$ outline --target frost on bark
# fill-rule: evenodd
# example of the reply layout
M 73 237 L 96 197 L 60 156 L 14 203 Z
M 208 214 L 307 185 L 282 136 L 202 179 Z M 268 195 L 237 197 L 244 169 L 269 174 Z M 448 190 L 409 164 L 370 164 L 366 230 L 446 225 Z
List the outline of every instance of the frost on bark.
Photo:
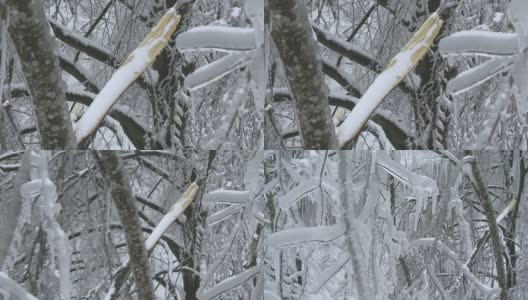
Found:
M 155 300 L 149 266 L 148 257 L 143 237 L 142 230 L 137 210 L 127 176 L 124 173 L 122 161 L 116 152 L 110 151 L 97 151 L 94 156 L 95 160 L 100 171 L 109 184 L 111 195 L 119 214 L 122 223 L 129 252 L 130 262 L 134 274 L 135 282 L 139 295 L 139 299 L 151 300 Z
M 33 108 L 41 139 L 42 149 L 76 149 L 76 143 L 74 138 L 70 116 L 67 109 L 65 92 L 66 86 L 61 77 L 55 42 L 51 34 L 44 10 L 40 1 L 24 0 L 8 0 L 9 20 L 9 32 L 19 56 L 26 79 L 33 98 Z
M 322 70 L 321 56 L 310 25 L 304 6 L 300 0 L 269 0 L 271 31 L 271 35 L 280 55 L 292 95 L 295 103 L 297 119 L 305 149 L 337 149 L 338 145 L 328 103 L 329 90 L 324 81 L 324 76 Z

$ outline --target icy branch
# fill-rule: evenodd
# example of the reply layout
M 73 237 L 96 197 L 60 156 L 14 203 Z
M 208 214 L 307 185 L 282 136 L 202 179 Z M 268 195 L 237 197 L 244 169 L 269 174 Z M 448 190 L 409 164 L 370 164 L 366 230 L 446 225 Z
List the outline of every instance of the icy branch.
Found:
M 202 293 L 202 294 L 198 295 L 198 299 L 203 300 L 213 299 L 213 298 L 234 288 L 241 285 L 245 282 L 252 278 L 260 273 L 260 267 L 254 267 L 247 270 L 237 275 L 224 280 L 218 284 Z
M 58 196 L 55 184 L 49 179 L 47 151 L 40 151 L 38 154 L 34 152 L 30 152 L 30 160 L 33 168 L 30 174 L 31 180 L 20 187 L 20 194 L 24 197 L 33 197 L 39 195 L 38 202 L 41 214 L 44 220 L 44 227 L 51 245 L 52 259 L 54 262 L 54 256 L 57 256 L 59 268 L 59 284 L 61 299 L 66 300 L 71 299 L 72 291 L 72 284 L 70 275 L 71 257 L 71 246 L 68 238 L 56 220 L 56 216 L 60 210 L 60 204 L 57 202 Z
M 165 215 L 154 229 L 145 242 L 145 246 L 148 251 L 152 249 L 164 233 L 168 228 L 183 212 L 186 208 L 192 201 L 196 195 L 198 191 L 199 187 L 194 181 L 187 189 L 180 198 L 170 209 Z
M 376 152 L 376 161 L 379 166 L 384 170 L 403 183 L 407 185 L 420 190 L 424 190 L 431 193 L 434 197 L 439 194 L 438 187 L 436 181 L 426 176 L 420 175 L 412 172 L 400 164 L 391 159 L 383 152 Z
M 250 200 L 249 197 L 249 192 L 245 191 L 239 191 L 219 189 L 208 193 L 203 197 L 203 201 L 207 203 L 222 203 L 241 204 L 246 203 Z
M 257 45 L 255 32 L 253 28 L 236 28 L 224 26 L 217 26 L 207 25 L 193 28 L 178 35 L 176 39 L 176 47 L 181 50 L 196 49 L 211 49 L 228 52 L 235 51 L 248 51 L 256 49 Z
M 234 53 L 199 68 L 186 77 L 184 85 L 189 89 L 194 90 L 204 87 L 218 80 L 233 71 L 247 64 L 251 60 L 251 55 L 247 53 Z
M 301 198 L 311 193 L 319 188 L 319 178 L 315 178 L 310 180 L 307 180 L 301 183 L 296 187 L 287 192 L 284 196 L 279 199 L 279 205 L 281 209 L 287 209 Z
M 341 223 L 338 223 L 333 225 L 312 227 L 304 227 L 281 231 L 272 234 L 268 236 L 267 243 L 270 247 L 286 247 L 301 243 L 314 242 L 329 242 L 338 238 L 344 234 L 345 230 L 345 225 Z
M 474 54 L 488 56 L 512 56 L 519 52 L 518 43 L 518 37 L 516 33 L 506 33 L 470 30 L 458 32 L 440 40 L 439 45 L 440 52 L 445 55 L 460 54 Z
M 447 91 L 454 94 L 458 94 L 466 91 L 481 84 L 486 81 L 490 79 L 507 68 L 513 64 L 513 60 L 508 57 L 506 58 L 495 58 L 488 61 L 482 64 L 471 69 L 465 71 L 461 73 L 457 76 L 448 82 Z

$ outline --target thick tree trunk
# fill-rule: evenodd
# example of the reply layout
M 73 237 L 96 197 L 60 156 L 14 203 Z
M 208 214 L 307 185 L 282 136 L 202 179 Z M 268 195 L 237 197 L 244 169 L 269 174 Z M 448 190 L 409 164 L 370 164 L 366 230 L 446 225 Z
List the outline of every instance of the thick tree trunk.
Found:
M 329 90 L 324 81 L 321 58 L 317 43 L 314 38 L 310 23 L 302 1 L 298 0 L 269 0 L 269 8 L 272 27 L 271 34 L 274 42 L 280 54 L 289 84 L 290 90 L 295 102 L 297 120 L 305 149 L 337 149 L 338 145 L 334 127 L 330 113 L 328 98 Z
M 127 176 L 125 175 L 121 159 L 115 151 L 97 151 L 94 156 L 95 160 L 100 171 L 109 184 L 112 199 L 116 206 L 122 223 L 129 252 L 130 262 L 134 275 L 136 285 L 140 299 L 145 300 L 155 300 L 153 289 L 152 279 L 149 267 L 148 255 L 146 250 L 140 222 L 137 210 Z
M 67 109 L 65 92 L 66 86 L 61 76 L 54 38 L 52 37 L 45 13 L 43 9 L 41 1 L 33 0 L 8 0 L 9 20 L 9 32 L 13 41 L 22 65 L 23 69 L 33 100 L 33 108 L 41 139 L 42 149 L 76 149 L 76 144 L 69 113 Z

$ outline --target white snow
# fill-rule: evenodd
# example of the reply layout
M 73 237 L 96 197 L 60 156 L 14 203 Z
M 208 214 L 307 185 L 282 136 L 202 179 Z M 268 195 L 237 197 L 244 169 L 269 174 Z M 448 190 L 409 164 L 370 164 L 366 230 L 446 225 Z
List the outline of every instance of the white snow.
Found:
M 501 222 L 506 216 L 510 211 L 514 209 L 517 203 L 516 199 L 512 200 L 502 212 L 497 216 L 496 220 L 497 224 Z
M 347 117 L 341 126 L 336 129 L 336 133 L 341 146 L 357 136 L 371 115 L 381 103 L 384 99 L 411 70 L 417 63 L 419 59 L 412 57 L 421 51 L 430 47 L 429 41 L 435 37 L 443 23 L 435 12 L 427 19 L 432 21 L 423 36 L 412 36 L 419 39 L 408 43 L 391 61 L 385 69 L 375 80 L 362 97 L 353 110 Z
M 471 30 L 469 31 L 460 31 L 442 39 L 439 44 L 439 50 L 443 55 L 462 54 L 474 54 L 486 56 L 510 56 L 519 52 L 518 43 L 518 37 L 516 33 L 506 33 Z
M 447 91 L 455 94 L 459 94 L 479 85 L 493 77 L 497 74 L 503 71 L 514 63 L 510 57 L 498 57 L 490 60 L 471 69 L 465 71 L 461 73 L 457 76 L 448 82 L 447 87 Z
M 384 170 L 401 182 L 418 190 L 421 190 L 430 193 L 432 200 L 432 213 L 435 213 L 436 202 L 439 191 L 436 181 L 428 177 L 411 172 L 405 167 L 389 158 L 386 153 L 379 151 L 381 152 L 376 152 L 376 163 Z M 416 211 L 420 213 L 426 206 L 423 198 L 417 196 Z M 416 228 L 419 220 L 419 218 L 415 218 L 414 223 L 414 228 Z
M 269 247 L 284 247 L 307 242 L 329 242 L 338 238 L 344 234 L 346 229 L 344 223 L 336 223 L 338 224 L 324 226 L 308 227 L 296 228 L 277 232 L 268 236 L 267 243 Z
M 500 12 L 495 12 L 493 19 L 493 22 L 497 24 L 500 24 L 504 18 L 504 14 Z
M 228 207 L 216 212 L 212 214 L 206 218 L 206 221 L 208 225 L 213 225 L 231 216 L 244 207 L 241 205 L 232 205 Z
M 225 26 L 216 26 L 208 25 L 193 28 L 185 32 L 179 34 L 176 39 L 176 47 L 180 50 L 203 49 L 210 49 L 229 52 L 236 51 L 249 51 L 257 48 L 256 35 L 253 28 L 240 28 Z
M 222 281 L 213 287 L 206 290 L 202 293 L 198 295 L 198 299 L 202 300 L 206 300 L 211 299 L 242 284 L 260 273 L 259 267 L 253 267 L 237 275 L 231 277 Z
M 96 49 L 100 52 L 105 54 L 110 57 L 113 57 L 113 54 L 108 50 L 104 48 L 98 43 L 91 40 L 85 37 L 84 36 L 73 31 L 67 27 L 61 24 L 50 18 L 49 17 L 48 22 L 59 29 L 62 33 L 62 34 L 75 40 L 78 41 L 86 46 Z
M 184 86 L 190 90 L 195 90 L 204 87 L 209 84 L 214 82 L 233 71 L 247 64 L 251 58 L 250 53 L 233 53 L 204 66 L 202 66 L 186 77 Z
M 145 246 L 147 251 L 153 249 L 153 248 L 167 229 L 183 212 L 187 206 L 191 203 L 195 196 L 198 191 L 199 187 L 194 181 L 187 189 L 180 198 L 170 209 L 164 216 L 157 225 L 149 236 L 145 242 Z
M 318 189 L 319 182 L 319 178 L 313 178 L 313 179 L 305 181 L 301 183 L 296 187 L 292 189 L 282 197 L 279 200 L 279 205 L 281 209 L 286 210 L 297 201 L 304 196 L 305 196 Z
M 246 203 L 250 200 L 248 191 L 238 191 L 232 190 L 218 189 L 208 193 L 203 197 L 203 201 L 207 203 L 221 203 L 242 204 Z
M 241 12 L 242 11 L 240 7 L 233 7 L 230 15 L 233 18 L 238 18 L 240 16 Z

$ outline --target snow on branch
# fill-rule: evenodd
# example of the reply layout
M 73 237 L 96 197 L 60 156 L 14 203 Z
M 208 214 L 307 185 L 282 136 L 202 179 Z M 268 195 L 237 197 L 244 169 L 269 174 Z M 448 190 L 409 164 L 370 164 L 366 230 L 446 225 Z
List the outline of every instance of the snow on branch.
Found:
M 145 246 L 148 251 L 152 249 L 159 240 L 164 233 L 168 228 L 183 212 L 192 201 L 196 195 L 198 191 L 199 187 L 194 181 L 182 195 L 179 200 L 175 203 L 165 215 L 154 229 L 145 242 Z
M 279 204 L 280 208 L 284 210 L 287 209 L 301 198 L 311 193 L 319 188 L 319 178 L 313 178 L 313 179 L 305 181 L 289 191 L 282 197 L 279 200 Z
M 75 125 L 75 133 L 78 142 L 81 142 L 93 133 L 122 93 L 143 73 L 161 51 L 167 44 L 180 21 L 180 17 L 176 12 L 175 7 L 169 9 L 140 45 L 131 53 L 122 65 L 112 76 L 94 100 L 83 116 Z
M 452 55 L 461 54 L 491 56 L 510 56 L 514 55 L 519 51 L 518 46 L 518 35 L 514 33 L 491 32 L 485 31 L 469 30 L 471 31 L 461 31 L 453 34 L 440 40 L 439 45 L 439 51 L 444 55 Z
M 221 203 L 242 204 L 246 203 L 250 200 L 248 191 L 239 191 L 220 189 L 207 193 L 203 198 L 204 203 Z
M 330 242 L 342 236 L 345 232 L 345 225 L 341 223 L 338 223 L 333 225 L 310 227 L 305 227 L 279 231 L 268 236 L 267 243 L 270 247 L 286 247 L 301 243 L 312 242 Z
M 224 280 L 213 287 L 205 291 L 201 294 L 197 296 L 198 299 L 203 300 L 213 299 L 215 297 L 241 285 L 260 273 L 260 267 L 256 266 L 241 273 L 237 275 Z
M 184 85 L 190 90 L 198 89 L 203 87 L 218 80 L 224 76 L 237 69 L 246 65 L 251 60 L 251 55 L 247 53 L 233 53 L 211 63 L 203 66 L 199 68 L 186 77 Z
M 115 58 L 112 52 L 102 47 L 97 43 L 79 34 L 73 32 L 68 28 L 52 19 L 47 19 L 52 29 L 54 34 L 58 39 L 72 47 L 84 52 L 89 56 L 94 58 L 97 60 L 107 64 L 112 67 L 116 68 L 119 66 L 119 62 L 117 58 Z
M 509 15 L 515 29 L 515 33 L 494 32 L 471 30 L 458 32 L 442 39 L 439 43 L 439 51 L 444 55 L 475 55 L 492 57 L 492 59 L 478 66 L 468 70 L 460 74 L 449 82 L 447 88 L 448 92 L 455 94 L 460 93 L 481 84 L 487 80 L 502 72 L 506 69 L 510 71 L 516 85 L 524 98 L 528 97 L 528 88 L 526 88 L 526 81 L 528 78 L 528 72 L 526 66 L 528 59 L 526 52 L 527 44 L 526 34 L 528 25 L 526 18 L 528 10 L 528 6 L 525 1 L 512 1 L 510 4 Z M 525 110 L 521 104 L 520 109 Z M 482 132 L 487 134 L 486 130 Z
M 30 294 L 26 291 L 16 282 L 8 277 L 6 273 L 2 272 L 0 272 L 0 290 L 5 290 L 7 291 L 17 299 L 22 300 L 38 300 L 37 298 Z
M 357 137 L 370 117 L 388 94 L 399 84 L 416 65 L 421 58 L 427 53 L 443 25 L 443 21 L 439 14 L 436 12 L 430 16 L 402 50 L 392 59 L 384 70 L 375 80 L 362 97 L 355 108 L 347 117 L 341 126 L 337 127 L 337 136 L 341 147 L 348 142 Z
M 231 205 L 228 207 L 223 209 L 216 212 L 212 214 L 206 218 L 206 223 L 211 226 L 225 219 L 239 211 L 244 206 L 240 205 Z
M 319 42 L 324 45 L 330 49 L 371 70 L 378 73 L 382 70 L 382 65 L 377 61 L 366 51 L 352 44 L 334 36 L 332 33 L 325 29 L 312 22 L 311 24 L 314 31 L 317 36 Z
M 210 49 L 229 52 L 234 51 L 249 51 L 257 48 L 256 35 L 253 28 L 236 28 L 225 26 L 218 26 L 208 25 L 193 28 L 178 35 L 176 42 L 177 48 L 181 50 L 198 49 Z
M 439 189 L 436 181 L 426 176 L 420 175 L 412 172 L 405 167 L 389 158 L 385 153 L 380 151 L 381 152 L 376 152 L 376 162 L 381 168 L 404 184 L 419 190 L 425 191 L 431 194 L 432 201 L 432 213 L 436 212 L 435 211 L 437 198 L 439 194 Z M 420 212 L 426 208 L 424 201 L 417 198 L 416 212 Z M 419 220 L 419 218 L 415 218 L 414 224 L 414 228 L 416 228 Z
M 517 202 L 514 198 L 499 215 L 498 214 L 496 221 L 498 225 L 506 216 L 508 214 L 516 207 L 517 203 Z
M 429 177 L 417 174 L 412 172 L 405 167 L 391 159 L 383 152 L 376 152 L 376 161 L 379 166 L 384 170 L 403 183 L 414 188 L 422 190 L 429 192 L 434 196 L 438 195 L 439 191 L 436 181 Z M 434 208 L 433 211 L 434 214 Z
M 222 26 L 207 25 L 193 28 L 178 35 L 176 39 L 176 47 L 180 50 L 209 49 L 231 53 L 230 54 L 216 61 L 201 67 L 185 78 L 185 86 L 191 91 L 205 86 L 214 82 L 233 71 L 246 65 L 251 61 L 255 61 L 259 57 L 257 49 L 261 46 L 258 37 L 259 37 L 254 28 L 237 28 Z
M 479 85 L 495 76 L 506 69 L 513 64 L 513 60 L 508 57 L 506 58 L 498 58 L 492 59 L 478 66 L 463 72 L 448 82 L 447 87 L 447 91 L 453 94 L 459 94 Z
M 395 113 L 384 109 L 377 109 L 371 116 L 372 123 L 366 124 L 372 127 L 378 125 L 382 128 L 389 142 L 398 150 L 404 150 L 409 148 L 408 143 L 412 145 L 417 142 L 415 138 L 406 127 L 397 120 Z M 353 110 L 359 100 L 355 97 L 342 93 L 331 92 L 328 97 L 329 101 L 329 105 L 344 108 L 348 110 Z M 268 90 L 267 95 L 273 97 L 273 102 L 280 102 L 286 100 L 292 100 L 292 96 L 287 88 L 275 88 L 272 90 Z M 294 132 L 298 135 L 298 129 Z

